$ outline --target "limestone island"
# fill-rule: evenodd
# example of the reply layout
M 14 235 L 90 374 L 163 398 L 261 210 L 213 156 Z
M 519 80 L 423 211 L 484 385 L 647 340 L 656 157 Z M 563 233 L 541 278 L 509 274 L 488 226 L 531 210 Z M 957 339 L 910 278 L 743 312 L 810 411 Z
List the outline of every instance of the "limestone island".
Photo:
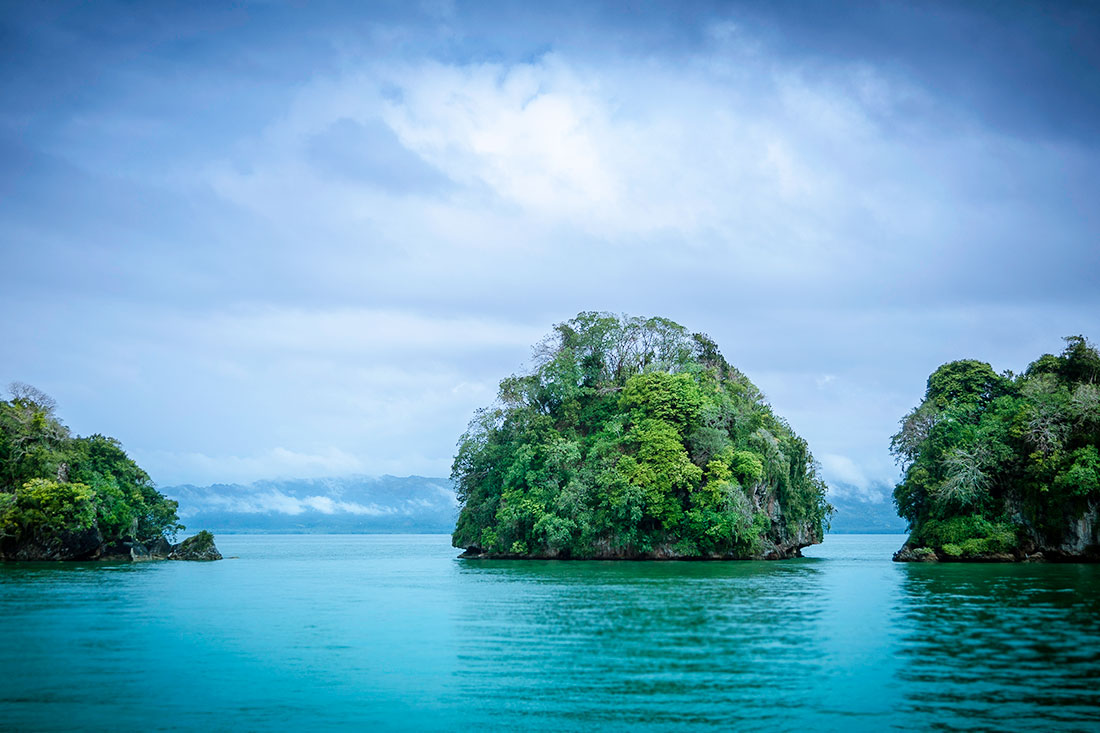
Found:
M 478 412 L 461 439 L 452 472 L 461 508 L 452 540 L 466 558 L 648 559 L 778 559 L 801 556 L 801 548 L 820 542 L 830 508 L 807 443 L 775 414 L 753 382 L 727 362 L 711 339 L 663 318 L 624 317 L 588 311 L 560 324 L 534 350 L 531 370 L 500 381 L 497 403 Z
M 900 515 L 910 523 L 910 538 L 893 558 L 898 561 L 960 561 L 983 562 L 1032 560 L 1100 562 L 1100 354 L 1083 336 L 1067 337 L 1061 355 L 1044 354 L 1019 375 L 995 373 L 989 364 L 971 359 L 944 364 L 929 377 L 923 402 L 906 416 L 890 444 L 905 473 L 893 494 Z
M 11 385 L 11 400 L 0 400 L 0 560 L 35 561 L 70 560 L 136 561 L 157 560 L 221 560 L 212 535 L 204 531 L 175 545 L 168 540 L 185 527 L 178 522 L 178 504 L 159 493 L 147 473 L 128 457 L 117 440 L 97 434 L 87 437 L 74 437 L 55 415 L 55 401 L 32 386 L 18 383 Z

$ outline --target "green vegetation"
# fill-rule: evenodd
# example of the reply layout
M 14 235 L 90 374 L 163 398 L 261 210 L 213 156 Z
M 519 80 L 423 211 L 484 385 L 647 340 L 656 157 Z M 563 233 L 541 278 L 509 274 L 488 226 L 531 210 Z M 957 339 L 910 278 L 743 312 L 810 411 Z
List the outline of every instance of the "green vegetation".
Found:
M 531 372 L 502 380 L 496 406 L 479 411 L 460 441 L 452 472 L 462 507 L 453 536 L 455 546 L 494 556 L 573 557 L 779 557 L 797 554 L 799 547 L 820 541 L 829 507 L 808 446 L 769 407 L 758 389 L 722 357 L 713 341 L 664 318 L 629 318 L 588 311 L 561 325 L 536 348 Z
M 1032 363 L 1022 375 L 998 374 L 986 363 L 966 359 L 943 365 L 930 376 L 923 402 L 903 419 L 890 447 L 906 472 L 894 492 L 895 504 L 912 529 L 908 549 L 927 548 L 944 558 L 978 559 L 996 555 L 1022 556 L 1039 551 L 1064 556 L 1084 555 L 1095 552 L 1096 536 L 1077 520 L 1096 513 L 1100 498 L 1100 355 L 1082 336 L 1072 336 L 1059 356 L 1047 354 Z
M 56 538 L 93 531 L 97 533 L 95 546 L 128 540 L 148 544 L 184 528 L 178 522 L 177 503 L 159 494 L 149 476 L 128 457 L 117 440 L 97 434 L 87 437 L 73 437 L 55 415 L 55 402 L 29 385 L 13 384 L 11 400 L 0 400 L 0 556 L 16 556 L 17 549 L 31 543 L 56 545 Z
M 214 544 L 214 535 L 204 529 L 192 537 L 185 540 L 175 547 L 169 558 L 174 559 L 182 559 L 200 561 L 222 560 L 222 556 Z

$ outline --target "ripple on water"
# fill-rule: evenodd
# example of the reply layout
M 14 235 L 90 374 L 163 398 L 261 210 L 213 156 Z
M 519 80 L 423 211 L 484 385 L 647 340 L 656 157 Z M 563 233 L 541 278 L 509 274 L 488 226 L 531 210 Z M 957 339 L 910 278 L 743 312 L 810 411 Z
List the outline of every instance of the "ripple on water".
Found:
M 507 562 L 456 560 L 445 536 L 222 536 L 218 546 L 241 559 L 210 564 L 0 566 L 0 616 L 6 620 L 0 662 L 7 675 L 0 691 L 1 727 L 20 729 L 322 729 L 607 730 L 1096 730 L 1100 670 L 1100 569 L 1094 566 L 902 565 L 889 562 L 902 537 L 830 537 L 801 561 L 723 563 Z

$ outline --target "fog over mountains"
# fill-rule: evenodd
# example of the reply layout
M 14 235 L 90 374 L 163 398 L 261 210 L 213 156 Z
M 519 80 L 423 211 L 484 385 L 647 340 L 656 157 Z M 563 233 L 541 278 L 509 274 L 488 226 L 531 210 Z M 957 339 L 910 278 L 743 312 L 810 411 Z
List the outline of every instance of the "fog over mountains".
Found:
M 178 501 L 180 520 L 191 529 L 203 528 L 220 531 L 315 532 L 435 532 L 448 533 L 453 530 L 458 506 L 450 479 L 414 476 L 404 477 L 384 476 L 378 477 L 350 476 L 340 478 L 263 480 L 248 484 L 217 484 L 201 487 L 190 485 L 163 487 L 161 492 Z
M 892 487 L 881 483 L 875 483 L 863 488 L 847 484 L 836 483 L 829 486 L 828 501 L 837 509 L 830 522 L 830 533 L 906 533 L 906 522 L 898 515 L 892 499 Z
M 410 532 L 451 533 L 459 508 L 451 482 L 448 478 L 409 476 L 350 476 L 341 478 L 264 480 L 249 484 L 179 485 L 160 488 L 163 494 L 179 502 L 181 520 L 190 529 L 209 529 L 216 532 L 309 532 L 359 533 Z M 865 489 L 839 484 L 830 489 L 830 502 L 838 509 L 831 522 L 831 531 L 837 533 L 860 533 L 905 532 L 905 523 L 897 515 L 890 497 L 890 487 L 878 485 Z

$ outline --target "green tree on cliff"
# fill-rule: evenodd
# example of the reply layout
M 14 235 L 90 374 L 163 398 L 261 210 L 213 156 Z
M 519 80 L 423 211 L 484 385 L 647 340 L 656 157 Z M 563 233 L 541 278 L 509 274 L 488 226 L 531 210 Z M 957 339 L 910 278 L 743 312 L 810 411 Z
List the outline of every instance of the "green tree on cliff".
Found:
M 891 448 L 905 472 L 893 495 L 900 514 L 911 524 L 910 546 L 928 548 L 942 556 L 963 558 L 1002 554 L 1019 554 L 1064 542 L 1069 520 L 1085 515 L 1100 499 L 1100 388 L 1100 353 L 1081 336 L 1072 336 L 1060 355 L 1044 354 L 1018 376 L 1007 373 L 999 375 L 986 363 L 970 360 L 947 363 L 930 375 L 923 402 L 902 419 L 899 432 L 892 437 Z
M 824 487 L 806 443 L 772 412 L 758 389 L 722 357 L 713 341 L 664 318 L 629 318 L 589 312 L 556 326 L 553 333 L 537 346 L 532 370 L 502 380 L 497 403 L 479 412 L 460 441 L 452 472 L 462 507 L 453 537 L 455 545 L 502 555 L 565 557 L 695 556 L 750 557 L 820 541 L 828 509 Z
M 96 527 L 106 543 L 129 538 L 145 544 L 184 528 L 178 523 L 177 503 L 159 494 L 149 476 L 127 455 L 118 441 L 98 434 L 87 437 L 73 437 L 56 416 L 54 401 L 37 389 L 21 383 L 12 384 L 10 400 L 0 400 L 0 539 L 17 545 L 24 538 L 50 533 L 74 532 Z

